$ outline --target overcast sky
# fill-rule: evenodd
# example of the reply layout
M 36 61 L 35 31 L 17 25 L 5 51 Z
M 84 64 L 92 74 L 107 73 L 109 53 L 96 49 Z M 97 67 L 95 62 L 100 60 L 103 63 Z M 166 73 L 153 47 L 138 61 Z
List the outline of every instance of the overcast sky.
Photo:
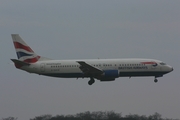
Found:
M 60 114 L 74 114 L 86 111 L 104 111 L 113 110 L 116 112 L 120 112 L 124 115 L 129 114 L 150 115 L 156 112 L 162 114 L 162 117 L 175 118 L 180 118 L 180 67 L 179 63 L 180 59 L 180 0 L 122 0 L 85 0 L 56 0 L 52 1 L 46 0 L 31 1 L 19 0 L 14 1 L 4 0 L 0 0 L 0 7 L 0 67 L 0 118 L 9 116 L 18 117 L 18 120 L 26 120 L 40 115 L 49 114 L 55 115 Z M 151 58 L 161 60 L 174 67 L 174 71 L 159 79 L 159 83 L 154 83 L 154 77 L 130 78 L 119 78 L 112 82 L 101 82 L 97 81 L 91 87 L 87 83 L 89 79 L 75 79 L 53 78 L 32 74 L 16 69 L 11 63 L 10 58 L 17 58 L 12 41 L 11 36 L 14 33 L 18 33 L 34 51 L 40 55 L 55 59 L 74 59 L 107 58 Z

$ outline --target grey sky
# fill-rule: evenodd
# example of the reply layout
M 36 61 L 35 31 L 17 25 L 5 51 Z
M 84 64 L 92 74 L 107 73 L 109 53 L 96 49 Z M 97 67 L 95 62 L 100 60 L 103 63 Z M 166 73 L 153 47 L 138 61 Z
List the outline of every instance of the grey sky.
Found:
M 54 115 L 61 114 L 73 114 L 86 111 L 113 110 L 120 112 L 124 115 L 131 113 L 133 114 L 148 115 L 157 112 L 168 118 L 180 118 L 180 94 L 179 90 L 180 80 L 180 67 L 179 63 L 180 59 L 180 6 L 180 0 L 175 0 L 171 1 L 167 0 L 150 0 L 152 1 L 138 0 L 135 1 L 127 0 L 122 1 L 118 0 L 100 0 L 96 1 L 72 0 L 58 0 L 50 1 L 46 0 L 30 1 L 18 0 L 14 1 L 0 0 L 0 52 L 1 58 L 0 67 L 0 118 L 11 116 L 17 117 L 21 120 L 29 119 L 42 114 L 50 114 Z M 89 79 L 74 79 L 52 78 L 27 73 L 16 69 L 11 63 L 10 58 L 16 58 L 16 56 L 10 34 L 17 33 L 32 47 L 34 51 L 40 55 L 55 59 L 108 58 L 150 58 L 162 60 L 174 67 L 174 71 L 159 79 L 157 84 L 153 83 L 154 77 L 136 78 L 119 78 L 112 82 L 97 82 L 90 87 L 87 83 Z

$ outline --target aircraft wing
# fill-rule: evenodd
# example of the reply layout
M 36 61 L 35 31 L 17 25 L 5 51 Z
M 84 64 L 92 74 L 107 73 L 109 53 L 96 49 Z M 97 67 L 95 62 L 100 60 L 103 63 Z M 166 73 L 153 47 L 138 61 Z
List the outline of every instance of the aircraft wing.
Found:
M 79 67 L 83 73 L 93 75 L 98 75 L 103 74 L 103 71 L 102 70 L 87 63 L 83 61 L 77 61 L 77 63 L 78 63 L 82 66 Z

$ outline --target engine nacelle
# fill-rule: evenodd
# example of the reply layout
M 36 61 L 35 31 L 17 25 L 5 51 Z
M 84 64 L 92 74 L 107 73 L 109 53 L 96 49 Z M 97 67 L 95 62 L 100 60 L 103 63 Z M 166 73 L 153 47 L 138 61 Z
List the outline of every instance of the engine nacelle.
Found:
M 102 78 L 99 80 L 103 82 L 104 81 L 114 81 L 116 79 L 114 78 Z
M 105 70 L 103 76 L 105 78 L 115 78 L 119 77 L 119 71 L 117 70 Z
M 102 72 L 104 72 L 101 76 L 97 76 L 96 79 L 99 79 L 101 81 L 114 81 L 116 77 L 117 79 L 119 76 L 119 71 L 117 70 L 105 70 Z

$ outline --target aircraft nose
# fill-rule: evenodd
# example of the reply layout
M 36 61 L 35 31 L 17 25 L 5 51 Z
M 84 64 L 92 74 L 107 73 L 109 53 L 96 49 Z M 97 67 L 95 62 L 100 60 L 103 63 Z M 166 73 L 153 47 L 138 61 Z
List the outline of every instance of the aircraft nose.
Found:
M 169 66 L 170 72 L 174 70 L 172 66 Z
M 171 69 L 172 72 L 174 70 L 172 66 Z

